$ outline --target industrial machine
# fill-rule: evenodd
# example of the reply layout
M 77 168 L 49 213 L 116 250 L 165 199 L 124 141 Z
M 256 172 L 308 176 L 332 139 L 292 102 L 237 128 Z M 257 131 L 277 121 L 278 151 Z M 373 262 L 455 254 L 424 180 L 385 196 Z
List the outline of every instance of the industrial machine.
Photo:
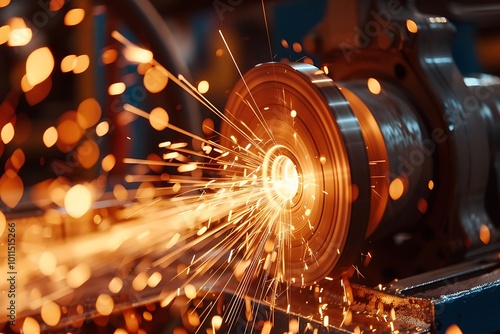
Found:
M 168 26 L 149 1 L 108 1 L 97 4 L 83 3 L 77 8 L 54 0 L 24 15 L 49 18 L 44 28 L 57 21 L 69 28 L 83 24 L 79 38 L 88 42 L 87 27 L 98 27 L 93 49 L 81 42 L 76 53 L 41 47 L 23 53 L 29 24 L 10 18 L 4 55 L 22 60 L 26 70 L 8 71 L 5 82 L 20 82 L 21 88 L 3 82 L 2 141 L 5 172 L 0 181 L 3 218 L 2 250 L 7 256 L 1 267 L 7 278 L 0 283 L 7 305 L 0 312 L 5 333 L 370 333 L 498 333 L 500 324 L 497 320 L 499 291 L 500 157 L 500 79 L 488 73 L 462 74 L 451 51 L 456 27 L 445 15 L 421 13 L 415 1 L 364 1 L 332 0 L 325 3 L 324 17 L 293 50 L 319 57 L 275 61 L 265 1 L 252 7 L 239 1 L 214 1 L 211 9 L 222 26 L 234 11 L 257 7 L 267 31 L 269 60 L 246 71 L 241 68 L 229 34 L 221 27 L 215 54 L 241 76 L 225 95 L 224 109 L 211 102 L 208 83 L 190 79 L 181 51 L 190 48 L 175 40 L 175 21 Z M 43 158 L 28 156 L 30 139 L 22 142 L 24 117 L 56 108 L 50 94 L 60 61 L 60 72 L 86 76 L 81 80 L 62 77 L 63 82 L 80 92 L 73 101 L 64 101 L 66 112 L 50 121 L 30 122 L 44 140 L 39 140 Z M 51 169 L 38 175 L 22 165 L 31 160 Z M 98 66 L 85 66 L 85 51 Z M 280 47 L 291 49 L 284 38 Z

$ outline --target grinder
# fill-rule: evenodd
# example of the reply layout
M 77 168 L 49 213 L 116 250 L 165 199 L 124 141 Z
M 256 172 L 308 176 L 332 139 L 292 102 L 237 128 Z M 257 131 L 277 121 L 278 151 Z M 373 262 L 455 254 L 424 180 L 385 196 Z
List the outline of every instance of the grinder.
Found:
M 227 124 L 222 124 L 222 142 L 229 146 L 231 136 L 236 137 L 239 145 L 244 146 L 257 137 L 270 162 L 263 172 L 274 199 L 283 204 L 281 208 L 291 231 L 285 254 L 287 279 L 302 284 L 311 284 L 325 278 L 343 275 L 358 269 L 364 277 L 363 283 L 374 284 L 423 272 L 455 262 L 467 255 L 491 249 L 497 240 L 499 192 L 499 79 L 491 76 L 464 77 L 456 67 L 451 54 L 454 27 L 446 18 L 420 14 L 412 1 L 374 1 L 370 2 L 330 1 L 324 19 L 304 42 L 307 47 L 322 57 L 322 69 L 304 63 L 270 63 L 258 65 L 243 76 L 230 95 L 226 108 L 226 117 L 243 124 L 248 131 L 236 132 Z

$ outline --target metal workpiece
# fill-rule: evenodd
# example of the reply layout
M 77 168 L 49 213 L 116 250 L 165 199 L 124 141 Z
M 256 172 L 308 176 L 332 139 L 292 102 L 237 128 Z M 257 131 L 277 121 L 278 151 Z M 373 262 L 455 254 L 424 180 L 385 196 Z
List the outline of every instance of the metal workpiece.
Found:
M 367 80 L 355 80 L 338 83 L 354 111 L 362 127 L 367 150 L 370 160 L 372 196 L 370 220 L 371 228 L 366 232 L 369 237 L 375 230 L 380 235 L 411 227 L 420 220 L 425 212 L 419 209 L 418 203 L 428 203 L 430 195 L 429 182 L 435 179 L 433 169 L 433 159 L 435 144 L 423 120 L 415 107 L 406 94 L 388 82 L 372 78 Z M 379 91 L 373 91 L 374 82 L 384 88 Z M 393 221 L 405 221 L 400 224 L 394 224 Z
M 432 304 L 432 328 L 435 333 L 445 333 L 448 328 L 458 326 L 464 333 L 471 332 L 479 332 L 492 333 L 498 331 L 500 327 L 495 318 L 496 310 L 494 301 L 500 287 L 499 279 L 500 277 L 498 257 L 495 253 L 494 255 L 483 255 L 458 264 L 393 282 L 384 288 L 387 293 L 426 300 Z

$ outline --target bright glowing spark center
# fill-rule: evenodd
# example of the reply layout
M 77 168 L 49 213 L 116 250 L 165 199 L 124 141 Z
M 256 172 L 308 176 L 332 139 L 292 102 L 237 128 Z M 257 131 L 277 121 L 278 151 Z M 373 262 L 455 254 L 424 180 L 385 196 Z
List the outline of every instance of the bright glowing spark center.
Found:
M 264 159 L 263 170 L 266 189 L 268 197 L 273 201 L 276 201 L 283 204 L 290 201 L 295 197 L 299 191 L 300 185 L 299 179 L 300 175 L 294 162 L 287 153 L 292 154 L 284 145 L 274 145 L 267 153 Z
M 297 194 L 299 187 L 299 175 L 295 165 L 292 160 L 288 157 L 284 155 L 278 155 L 274 160 L 272 164 L 271 171 L 270 182 L 274 191 L 275 191 L 277 195 L 286 200 L 290 200 Z

